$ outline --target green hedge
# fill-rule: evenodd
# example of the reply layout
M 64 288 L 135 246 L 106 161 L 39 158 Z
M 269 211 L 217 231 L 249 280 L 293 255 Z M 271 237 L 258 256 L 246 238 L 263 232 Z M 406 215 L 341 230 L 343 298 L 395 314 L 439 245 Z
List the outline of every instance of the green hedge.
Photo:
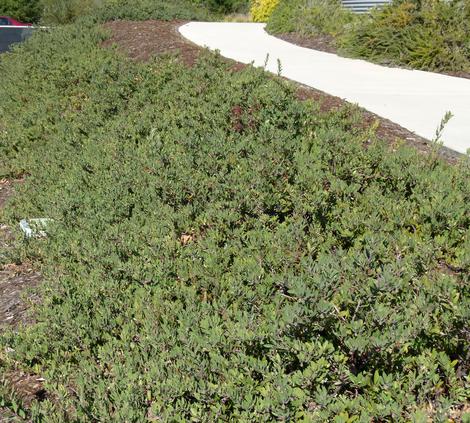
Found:
M 245 0 L 137 0 L 133 1 L 129 0 L 4 0 L 0 5 L 0 14 L 7 15 L 28 22 L 42 22 L 50 25 L 67 24 L 85 15 L 90 15 L 102 20 L 119 19 L 145 20 L 150 19 L 167 19 L 207 20 L 213 18 L 212 14 L 222 14 L 243 11 L 247 9 L 249 3 Z
M 225 13 L 244 12 L 248 11 L 250 0 L 192 0 L 193 3 L 198 5 L 203 6 L 214 12 Z
M 20 21 L 29 23 L 38 22 L 41 17 L 41 6 L 38 0 L 2 0 L 0 3 L 0 15 L 4 15 L 9 16 Z
M 160 19 L 165 20 L 179 19 L 186 20 L 209 20 L 213 18 L 212 13 L 208 6 L 204 4 L 198 4 L 194 1 L 190 0 L 174 0 L 170 1 L 166 0 L 42 0 L 44 8 L 42 17 L 45 22 L 55 24 L 64 24 L 72 22 L 85 15 L 91 16 L 100 21 L 105 21 L 121 19 L 134 20 Z
M 440 71 L 461 71 L 470 73 L 470 0 L 464 0 L 405 0 L 395 0 L 393 4 L 373 12 L 369 18 L 359 21 L 357 25 L 345 33 L 344 39 L 341 41 L 344 53 L 369 59 L 381 63 L 389 63 L 397 65 L 403 65 L 418 69 Z
M 267 26 L 268 31 L 274 33 L 291 33 L 293 32 L 308 36 L 325 34 L 333 36 L 338 36 L 346 29 L 344 28 L 355 19 L 355 15 L 343 7 L 340 0 L 295 0 L 283 1 L 281 0 L 271 16 Z
M 98 46 L 104 35 L 86 22 L 37 36 L 0 60 L 0 145 L 6 173 L 29 172 L 7 211 L 12 226 L 25 217 L 53 217 L 47 239 L 28 241 L 16 254 L 40 265 L 45 278 L 35 326 L 0 337 L 3 367 L 18 365 L 43 376 L 51 399 L 32 405 L 33 419 L 47 421 L 337 421 L 425 421 L 427 415 L 436 422 L 460 415 L 470 392 L 468 377 L 470 240 L 470 165 L 468 159 L 454 167 L 404 147 L 392 152 L 369 131 L 362 131 L 353 108 L 322 115 L 317 105 L 296 100 L 293 87 L 252 68 L 232 74 L 218 57 L 207 54 L 194 69 L 188 69 L 172 56 L 147 64 L 135 64 Z

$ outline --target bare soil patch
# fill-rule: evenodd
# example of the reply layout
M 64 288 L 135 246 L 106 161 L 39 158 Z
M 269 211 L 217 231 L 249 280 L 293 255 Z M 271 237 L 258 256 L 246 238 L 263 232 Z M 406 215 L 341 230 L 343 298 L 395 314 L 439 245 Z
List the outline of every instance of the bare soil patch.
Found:
M 19 325 L 24 324 L 31 323 L 31 316 L 28 315 L 28 310 L 32 301 L 38 300 L 32 294 L 27 297 L 24 295 L 29 290 L 37 287 L 41 279 L 39 273 L 33 269 L 30 263 L 23 263 L 11 262 L 8 252 L 13 248 L 13 244 L 15 240 L 12 232 L 8 226 L 0 222 L 0 327 L 0 331 L 7 329 L 16 329 Z M 13 181 L 3 179 L 0 183 L 0 209 L 4 207 L 6 202 L 13 194 Z M 15 181 L 19 183 L 22 181 Z
M 31 324 L 33 319 L 29 312 L 31 303 L 39 300 L 33 291 L 41 283 L 41 275 L 28 263 L 20 263 L 8 262 L 8 251 L 13 248 L 14 236 L 9 227 L 0 221 L 0 333 L 8 329 L 16 330 L 19 326 Z M 28 405 L 34 400 L 45 398 L 45 392 L 42 385 L 42 379 L 35 375 L 27 374 L 18 369 L 1 375 L 0 383 L 6 382 L 9 390 L 19 397 L 24 404 Z M 0 209 L 4 207 L 6 202 L 13 194 L 13 181 L 7 180 L 0 180 Z M 17 417 L 9 409 L 0 409 L 0 422 L 17 421 Z
M 115 21 L 106 23 L 104 27 L 111 32 L 111 37 L 102 44 L 105 47 L 116 45 L 120 51 L 124 53 L 129 57 L 137 61 L 146 61 L 163 54 L 173 53 L 177 53 L 187 65 L 193 65 L 197 59 L 200 52 L 198 47 L 184 40 L 179 34 L 178 29 L 186 21 L 175 21 L 171 22 L 163 21 L 150 20 L 141 22 L 125 21 Z
M 18 265 L 16 264 L 3 265 L 3 269 L 0 272 L 0 330 L 7 328 L 11 328 L 15 329 L 22 324 L 28 324 L 33 322 L 32 318 L 29 314 L 30 303 L 38 300 L 32 293 L 25 298 L 26 291 L 38 286 L 41 281 L 41 276 L 32 267 L 27 264 Z

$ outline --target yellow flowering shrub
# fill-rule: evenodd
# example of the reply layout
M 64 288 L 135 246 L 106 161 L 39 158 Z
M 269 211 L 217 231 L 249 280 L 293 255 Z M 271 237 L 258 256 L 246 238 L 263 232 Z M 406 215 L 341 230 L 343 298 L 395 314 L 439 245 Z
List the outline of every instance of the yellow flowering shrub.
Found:
M 250 10 L 253 21 L 258 22 L 266 22 L 269 18 L 272 13 L 279 2 L 279 0 L 252 0 L 251 6 L 251 10 Z

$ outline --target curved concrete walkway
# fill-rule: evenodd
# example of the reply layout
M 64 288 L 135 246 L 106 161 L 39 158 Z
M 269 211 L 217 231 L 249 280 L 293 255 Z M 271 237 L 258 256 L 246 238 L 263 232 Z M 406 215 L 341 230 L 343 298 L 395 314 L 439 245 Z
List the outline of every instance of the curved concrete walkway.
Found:
M 223 56 L 245 63 L 254 62 L 254 66 L 263 66 L 269 53 L 268 71 L 278 73 L 278 58 L 282 65 L 282 75 L 290 79 L 315 88 L 359 105 L 368 110 L 390 120 L 427 139 L 434 139 L 435 132 L 446 112 L 450 111 L 454 116 L 445 128 L 442 140 L 445 146 L 462 153 L 470 149 L 470 80 L 426 72 L 384 67 L 361 60 L 348 59 L 332 54 L 299 47 L 269 35 L 264 30 L 264 24 L 240 23 L 210 23 L 192 22 L 180 27 L 180 33 L 189 40 L 201 46 L 219 50 Z

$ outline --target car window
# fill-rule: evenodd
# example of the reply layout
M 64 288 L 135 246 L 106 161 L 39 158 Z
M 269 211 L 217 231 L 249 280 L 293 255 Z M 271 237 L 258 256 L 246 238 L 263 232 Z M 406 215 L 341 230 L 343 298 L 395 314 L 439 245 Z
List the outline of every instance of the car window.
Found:
M 0 25 L 10 25 L 10 21 L 6 18 L 0 17 Z

